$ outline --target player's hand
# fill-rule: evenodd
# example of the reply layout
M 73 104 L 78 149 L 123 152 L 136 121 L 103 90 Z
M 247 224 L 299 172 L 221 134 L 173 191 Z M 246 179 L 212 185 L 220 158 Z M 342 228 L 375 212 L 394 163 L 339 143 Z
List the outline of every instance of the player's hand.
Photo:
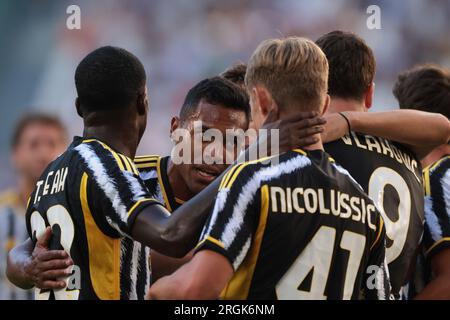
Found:
M 323 143 L 334 141 L 339 139 L 349 132 L 349 125 L 345 119 L 341 114 L 337 113 L 333 113 L 325 115 L 326 122 L 324 131 L 322 134 L 322 139 Z
M 36 287 L 42 289 L 61 289 L 66 287 L 66 282 L 60 279 L 71 276 L 71 270 L 70 266 L 73 266 L 73 262 L 69 255 L 63 250 L 49 250 L 48 246 L 52 232 L 50 227 L 48 227 L 43 235 L 38 239 L 30 261 L 25 268 L 25 272 L 27 276 Z
M 319 140 L 318 134 L 322 134 L 324 131 L 324 126 L 327 122 L 325 118 L 320 116 L 318 112 L 311 111 L 305 112 L 300 112 L 284 119 L 277 119 L 276 113 L 272 111 L 269 115 L 263 127 L 265 129 L 279 129 L 279 147 L 280 153 L 288 151 L 296 148 L 308 146 L 317 143 Z

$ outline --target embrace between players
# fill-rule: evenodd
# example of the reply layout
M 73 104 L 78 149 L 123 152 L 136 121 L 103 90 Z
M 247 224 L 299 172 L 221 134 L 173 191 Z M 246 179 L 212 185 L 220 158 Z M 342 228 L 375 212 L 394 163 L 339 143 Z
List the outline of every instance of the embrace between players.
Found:
M 30 239 L 9 253 L 7 275 L 13 283 L 22 288 L 36 287 L 36 297 L 40 299 L 299 299 L 385 299 L 407 297 L 450 298 L 450 215 L 449 211 L 450 170 L 449 73 L 435 66 L 418 67 L 399 76 L 394 92 L 403 110 L 369 113 L 374 93 L 375 59 L 364 41 L 354 34 L 336 31 L 324 35 L 315 42 L 299 37 L 266 40 L 258 46 L 247 65 L 238 65 L 218 76 L 201 81 L 188 92 L 178 117 L 172 118 L 171 131 L 181 128 L 192 131 L 194 121 L 201 120 L 204 129 L 213 128 L 225 133 L 226 129 L 270 128 L 280 129 L 280 153 L 254 161 L 236 161 L 234 165 L 175 163 L 170 157 L 150 156 L 136 157 L 136 151 L 146 126 L 148 104 L 145 69 L 137 58 L 125 50 L 113 47 L 102 47 L 88 54 L 78 65 L 75 76 L 77 92 L 76 108 L 84 123 L 83 137 L 75 137 L 69 148 L 46 169 L 30 197 L 26 217 Z M 79 286 L 75 288 L 66 285 L 75 264 L 80 270 Z M 249 148 L 264 142 L 258 139 Z M 426 166 L 423 179 L 421 161 Z M 420 276 L 423 281 L 412 281 Z

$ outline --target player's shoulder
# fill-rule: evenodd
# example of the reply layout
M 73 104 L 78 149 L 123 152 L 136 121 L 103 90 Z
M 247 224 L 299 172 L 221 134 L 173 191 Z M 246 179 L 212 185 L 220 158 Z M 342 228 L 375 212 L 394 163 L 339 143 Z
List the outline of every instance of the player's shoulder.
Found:
M 162 157 L 159 155 L 146 155 L 142 156 L 135 156 L 134 161 L 135 165 L 139 172 L 141 178 L 146 181 L 153 180 L 158 181 L 158 176 L 162 173 L 158 170 Z
M 424 174 L 428 173 L 431 175 L 445 172 L 450 169 L 450 155 L 446 155 L 446 156 L 442 158 L 430 165 L 425 168 L 424 169 Z
M 119 168 L 115 171 L 126 171 L 138 175 L 138 171 L 132 159 L 131 159 L 123 154 L 118 152 L 107 144 L 97 139 L 83 139 L 78 145 L 73 148 L 75 152 L 80 155 L 83 161 L 91 170 L 96 172 L 100 170 L 110 171 L 114 171 L 114 168 Z
M 139 170 L 143 169 L 148 170 L 156 170 L 157 167 L 159 162 L 160 162 L 162 157 L 159 155 L 144 155 L 140 156 L 136 156 L 134 159 L 134 162 L 136 166 Z
M 294 150 L 278 155 L 261 157 L 257 159 L 243 162 L 235 165 L 230 168 L 222 180 L 221 188 L 230 188 L 237 180 L 242 184 L 243 182 L 259 184 L 279 178 L 281 175 L 291 173 L 297 170 L 308 166 L 312 163 L 306 152 L 300 149 L 294 149 Z
M 19 201 L 19 196 L 16 190 L 12 189 L 5 189 L 7 190 L 0 191 L 0 207 L 12 206 L 16 205 Z

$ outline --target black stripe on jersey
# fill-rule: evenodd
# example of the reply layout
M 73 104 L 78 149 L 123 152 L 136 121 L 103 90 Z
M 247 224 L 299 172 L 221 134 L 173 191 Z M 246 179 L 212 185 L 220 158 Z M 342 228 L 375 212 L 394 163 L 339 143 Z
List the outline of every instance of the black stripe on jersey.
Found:
M 449 214 L 446 210 L 445 201 L 445 196 L 443 188 L 441 181 L 444 176 L 450 168 L 450 165 L 446 165 L 446 163 L 450 163 L 450 158 L 447 158 L 436 168 L 430 172 L 430 187 L 432 202 L 432 209 L 438 219 L 440 225 L 445 235 L 445 230 L 450 231 L 450 223 Z
M 98 157 L 103 166 L 108 177 L 114 183 L 117 193 L 128 214 L 131 209 L 131 203 L 135 203 L 134 199 L 141 197 L 144 198 L 145 196 L 144 192 L 147 191 L 146 187 L 141 179 L 135 179 L 136 186 L 130 186 L 125 174 L 132 174 L 131 172 L 121 171 L 120 172 L 116 162 L 116 158 L 113 153 L 114 151 L 107 150 L 103 145 L 97 142 L 93 143 L 89 143 L 89 145 L 93 151 Z M 128 220 L 134 217 L 126 217 L 121 215 L 121 213 L 114 209 L 114 212 L 118 215 L 117 219 L 113 219 L 119 226 L 121 230 L 128 230 Z M 137 186 L 143 191 L 142 195 L 135 194 L 136 188 Z M 87 169 L 93 173 L 91 177 L 95 177 L 93 170 L 87 163 Z
M 131 268 L 132 258 L 134 245 L 133 240 L 126 238 L 122 239 L 121 266 L 120 280 L 121 296 L 121 300 L 130 300 L 131 284 L 132 284 L 131 277 Z
M 138 263 L 137 261 L 139 268 L 137 269 L 138 275 L 137 273 L 136 286 L 136 291 L 138 299 L 143 299 L 145 296 L 146 291 L 148 283 L 147 285 L 147 274 L 150 272 L 149 269 L 146 252 L 147 248 L 143 245 L 142 244 L 140 254 L 138 258 Z

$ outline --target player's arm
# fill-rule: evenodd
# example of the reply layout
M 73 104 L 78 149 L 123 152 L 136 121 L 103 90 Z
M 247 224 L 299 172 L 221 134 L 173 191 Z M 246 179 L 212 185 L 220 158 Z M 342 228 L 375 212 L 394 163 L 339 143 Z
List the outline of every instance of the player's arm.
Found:
M 422 291 L 414 299 L 421 300 L 450 300 L 450 248 L 437 252 L 431 259 L 431 267 L 433 275 L 433 280 L 428 283 Z
M 450 138 L 450 121 L 443 115 L 415 110 L 395 110 L 383 112 L 363 112 L 349 111 L 341 113 L 348 119 L 351 130 L 392 140 L 404 144 L 414 152 L 419 158 L 423 158 L 431 151 L 438 146 L 447 143 Z M 341 114 L 338 113 L 334 114 L 330 114 L 326 116 L 327 122 L 324 137 L 325 142 L 333 141 L 340 138 L 348 132 L 348 125 L 345 118 Z
M 233 275 L 233 269 L 227 258 L 220 254 L 209 250 L 205 250 L 196 254 L 190 262 L 184 265 L 173 274 L 160 279 L 149 289 L 148 298 L 158 300 L 178 299 L 182 300 L 191 299 L 200 300 L 217 299 L 221 292 Z
M 151 267 L 152 275 L 151 279 L 153 283 L 165 276 L 172 274 L 182 266 L 191 260 L 193 255 L 192 253 L 188 253 L 185 257 L 181 258 L 174 258 L 167 256 L 161 254 L 153 250 L 151 252 Z
M 8 254 L 6 274 L 9 280 L 17 286 L 23 289 L 29 289 L 35 286 L 42 289 L 60 289 L 65 287 L 65 282 L 57 279 L 68 277 L 71 273 L 67 268 L 74 263 L 64 250 L 55 250 L 49 251 L 48 244 L 51 234 L 51 228 L 47 228 L 46 232 L 38 239 L 36 245 L 29 239 L 12 249 Z
M 132 224 L 131 231 L 132 237 L 161 253 L 168 256 L 180 258 L 184 256 L 195 246 L 202 228 L 206 221 L 218 190 L 221 180 L 230 168 L 229 168 L 200 193 L 173 212 L 170 216 L 165 208 L 160 205 L 149 206 L 139 213 Z M 283 152 L 294 148 L 312 144 L 317 142 L 315 135 L 321 132 L 325 120 L 315 112 L 305 112 L 297 114 L 286 119 L 268 123 L 265 128 L 272 129 L 280 129 L 279 134 L 280 139 L 279 152 Z M 264 139 L 260 139 L 249 147 L 243 157 L 248 160 L 248 154 L 254 154 L 255 148 L 260 150 L 262 144 L 266 150 L 266 142 L 270 139 L 270 135 Z M 236 161 L 241 162 L 242 158 Z

